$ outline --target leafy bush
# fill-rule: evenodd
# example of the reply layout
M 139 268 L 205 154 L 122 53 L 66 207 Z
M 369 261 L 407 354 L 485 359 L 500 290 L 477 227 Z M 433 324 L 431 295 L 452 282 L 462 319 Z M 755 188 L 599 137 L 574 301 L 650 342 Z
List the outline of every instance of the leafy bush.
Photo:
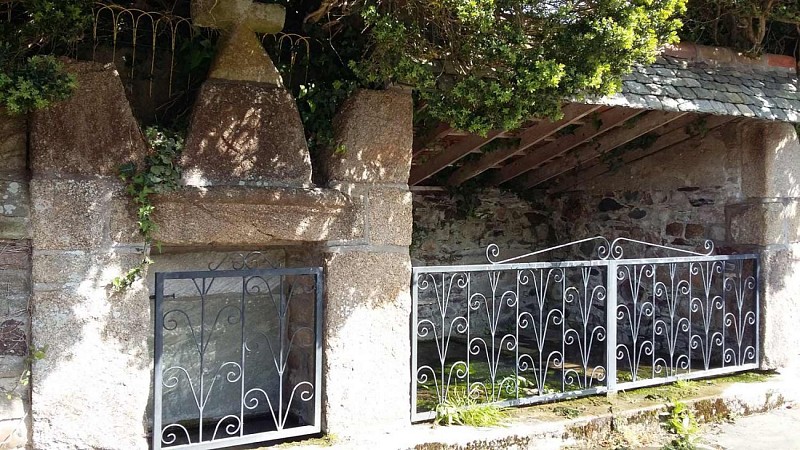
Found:
M 697 421 L 692 410 L 685 404 L 675 400 L 666 423 L 666 429 L 676 436 L 670 443 L 665 446 L 663 450 L 691 450 L 695 449 L 696 436 L 700 429 Z
M 684 10 L 685 0 L 602 0 L 594 2 L 495 0 L 447 0 L 443 2 L 406 1 L 403 8 L 393 1 L 373 2 L 361 13 L 371 35 L 370 52 L 367 58 L 354 64 L 357 73 L 370 82 L 399 82 L 415 87 L 430 114 L 461 129 L 484 134 L 491 129 L 514 129 L 533 116 L 557 117 L 563 100 L 613 93 L 621 87 L 621 76 L 629 71 L 634 64 L 652 61 L 660 47 L 676 40 L 681 21 L 676 17 Z
M 4 106 L 9 113 L 16 114 L 22 114 L 45 108 L 55 101 L 64 100 L 70 96 L 77 84 L 74 76 L 65 72 L 62 65 L 52 56 L 32 56 L 16 67 L 8 74 L 0 73 L 0 106 Z
M 67 98 L 75 88 L 75 80 L 52 55 L 57 49 L 69 47 L 82 38 L 84 31 L 91 22 L 91 0 L 22 0 L 18 6 L 9 10 L 6 20 L 0 21 L 0 107 L 5 107 L 9 113 L 22 114 L 46 107 L 53 102 Z

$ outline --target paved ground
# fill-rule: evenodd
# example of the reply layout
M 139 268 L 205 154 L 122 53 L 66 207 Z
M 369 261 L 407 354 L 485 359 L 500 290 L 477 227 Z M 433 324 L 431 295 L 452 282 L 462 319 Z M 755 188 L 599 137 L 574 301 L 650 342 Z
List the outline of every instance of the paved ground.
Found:
M 738 418 L 732 423 L 712 425 L 705 429 L 702 438 L 704 442 L 712 447 L 729 450 L 800 450 L 800 405 L 796 405 L 791 408 L 784 408 L 761 414 Z

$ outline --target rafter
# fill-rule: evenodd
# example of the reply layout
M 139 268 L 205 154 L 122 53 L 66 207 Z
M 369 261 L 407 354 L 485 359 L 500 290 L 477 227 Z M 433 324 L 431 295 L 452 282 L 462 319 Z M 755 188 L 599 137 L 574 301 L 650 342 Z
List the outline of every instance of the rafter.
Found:
M 581 126 L 572 134 L 561 138 L 548 144 L 525 156 L 503 167 L 492 179 L 492 184 L 498 185 L 524 174 L 549 160 L 567 152 L 572 149 L 598 136 L 645 111 L 642 110 L 624 108 L 615 108 L 600 114 L 599 125 L 592 123 Z
M 430 144 L 449 135 L 452 129 L 448 123 L 439 123 L 436 127 L 426 133 L 426 134 L 419 138 L 414 140 L 413 147 L 413 156 L 416 156 L 420 153 Z
M 602 136 L 596 141 L 580 146 L 563 158 L 546 165 L 528 174 L 522 183 L 522 187 L 526 189 L 535 187 L 548 180 L 585 163 L 593 160 L 601 155 L 686 115 L 688 113 L 680 113 L 657 111 L 650 111 L 629 128 L 623 127 L 614 130 Z
M 621 164 L 627 164 L 637 161 L 697 136 L 697 134 L 690 131 L 687 126 L 702 120 L 702 126 L 705 130 L 710 131 L 732 121 L 736 117 L 728 116 L 706 116 L 702 117 L 692 116 L 685 116 L 667 125 L 660 132 L 660 136 L 648 146 L 624 154 L 620 158 Z M 559 180 L 557 185 L 550 192 L 563 192 L 583 182 L 589 181 L 607 173 L 611 170 L 607 164 L 600 162 L 585 170 L 578 170 Z
M 499 131 L 492 131 L 485 137 L 474 135 L 466 137 L 457 143 L 446 148 L 425 163 L 412 168 L 409 180 L 409 185 L 415 185 L 434 175 L 455 162 L 498 137 L 502 133 Z
M 523 131 L 517 136 L 520 140 L 519 145 L 511 148 L 499 150 L 486 154 L 478 160 L 464 165 L 452 174 L 448 180 L 448 185 L 458 185 L 478 175 L 515 155 L 524 153 L 528 148 L 542 141 L 552 134 L 578 121 L 601 107 L 600 105 L 591 105 L 572 103 L 563 108 L 563 118 L 555 122 L 544 120 Z

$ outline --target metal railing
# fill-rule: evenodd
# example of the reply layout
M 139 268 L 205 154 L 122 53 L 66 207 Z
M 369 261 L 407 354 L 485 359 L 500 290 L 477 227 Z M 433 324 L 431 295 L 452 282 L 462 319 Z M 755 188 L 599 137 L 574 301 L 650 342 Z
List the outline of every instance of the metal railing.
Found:
M 601 237 L 595 237 L 499 261 L 499 248 L 492 244 L 486 250 L 488 265 L 414 267 L 412 285 L 413 313 L 412 352 L 412 420 L 417 421 L 434 418 L 437 406 L 455 402 L 491 403 L 503 406 L 524 405 L 758 368 L 759 350 L 758 255 L 713 256 L 713 244 L 706 242 L 704 254 L 621 238 L 611 242 Z M 596 258 L 582 261 L 522 262 L 541 255 L 588 243 L 596 243 Z M 623 258 L 623 246 L 639 246 L 648 252 L 666 253 L 670 255 L 631 259 Z
M 233 264 L 234 270 L 157 273 L 155 279 L 155 342 L 153 448 L 213 449 L 318 433 L 321 429 L 321 338 L 322 268 L 299 268 L 255 269 L 248 263 L 254 260 L 254 253 Z

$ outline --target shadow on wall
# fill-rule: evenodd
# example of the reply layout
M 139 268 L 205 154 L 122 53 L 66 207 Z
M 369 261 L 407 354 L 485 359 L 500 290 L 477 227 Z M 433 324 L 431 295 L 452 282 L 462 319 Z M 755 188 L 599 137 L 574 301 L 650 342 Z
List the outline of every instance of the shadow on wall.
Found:
M 120 255 L 113 252 L 88 254 L 75 251 L 58 254 L 34 254 L 34 271 L 51 267 L 50 273 L 37 276 L 39 285 L 34 294 L 35 311 L 32 326 L 33 343 L 35 347 L 46 347 L 45 358 L 35 362 L 33 368 L 34 439 L 43 442 L 67 438 L 61 433 L 80 430 L 80 442 L 112 446 L 121 444 L 135 449 L 140 443 L 129 439 L 131 424 L 141 424 L 141 413 L 146 406 L 145 392 L 149 385 L 150 361 L 146 325 L 149 321 L 146 293 L 139 289 L 123 294 L 113 294 L 110 287 L 112 279 L 141 257 L 137 255 Z M 70 421 L 84 422 L 94 416 L 115 418 L 106 428 L 83 427 L 71 428 Z M 55 290 L 46 290 L 43 278 L 65 276 L 70 279 L 60 283 L 53 283 Z M 64 407 L 81 412 L 70 416 L 63 415 Z M 107 398 L 116 398 L 114 403 L 107 402 Z M 121 384 L 127 387 L 121 390 L 115 388 Z
M 297 108 L 293 98 L 285 89 L 260 85 L 228 82 L 223 80 L 207 80 L 202 88 L 193 115 L 191 127 L 182 159 L 187 185 L 204 185 L 209 181 L 215 184 L 235 184 L 252 183 L 308 187 L 311 180 L 311 162 Z

